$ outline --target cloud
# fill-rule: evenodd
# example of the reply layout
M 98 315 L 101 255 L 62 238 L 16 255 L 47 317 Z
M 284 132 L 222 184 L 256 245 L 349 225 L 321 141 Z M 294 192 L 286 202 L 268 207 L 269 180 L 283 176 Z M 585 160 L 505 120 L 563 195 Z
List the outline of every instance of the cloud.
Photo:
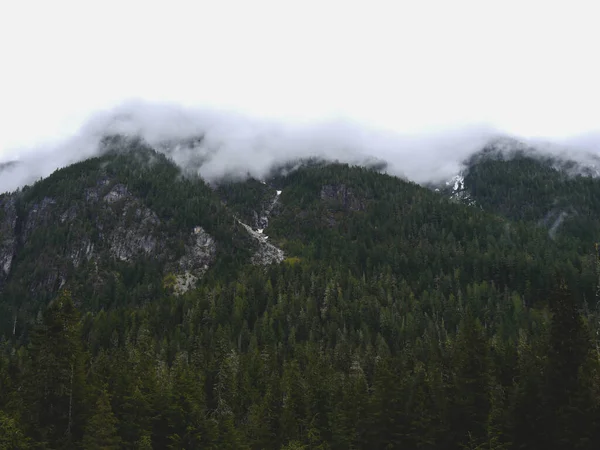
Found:
M 370 154 L 389 160 L 391 172 L 419 181 L 444 177 L 460 168 L 460 160 L 496 131 L 481 122 L 518 135 L 562 136 L 598 129 L 596 108 L 600 100 L 600 67 L 593 57 L 600 30 L 595 23 L 594 2 L 574 8 L 568 3 L 507 1 L 492 5 L 474 0 L 461 0 L 435 5 L 435 15 L 429 2 L 326 2 L 306 1 L 293 6 L 270 0 L 254 2 L 183 2 L 176 7 L 156 2 L 106 0 L 93 7 L 69 0 L 36 6 L 36 15 L 23 2 L 4 2 L 0 8 L 0 51 L 5 69 L 0 87 L 0 159 L 9 159 L 8 149 L 26 143 L 33 148 L 18 151 L 18 158 L 29 162 L 16 171 L 0 173 L 0 190 L 11 189 L 50 173 L 55 168 L 94 153 L 99 134 L 110 128 L 138 132 L 153 142 L 198 133 L 206 134 L 205 148 L 179 149 L 172 155 L 184 166 L 200 151 L 212 156 L 200 172 L 208 178 L 231 172 L 260 174 L 270 165 L 290 157 L 323 154 L 351 162 Z M 83 117 L 99 108 L 111 107 L 131 96 L 174 104 L 148 104 L 132 102 L 96 114 L 80 129 Z M 250 116 L 209 109 L 187 110 L 175 105 L 221 106 Z M 70 138 L 41 146 L 37 143 L 72 134 Z M 395 134 L 369 127 L 383 127 L 403 134 Z M 597 138 L 581 145 L 594 147 Z
M 100 140 L 106 135 L 115 133 L 140 136 L 158 150 L 167 153 L 183 170 L 196 170 L 205 180 L 214 181 L 224 176 L 264 178 L 274 166 L 302 158 L 317 157 L 353 164 L 361 164 L 372 158 L 386 161 L 388 173 L 420 183 L 445 181 L 461 170 L 464 160 L 498 135 L 498 131 L 486 125 L 475 125 L 418 134 L 402 134 L 368 127 L 349 120 L 335 119 L 312 122 L 279 121 L 255 118 L 218 109 L 194 109 L 181 107 L 175 104 L 128 101 L 115 108 L 101 111 L 93 115 L 75 135 L 50 145 L 20 150 L 18 157 L 20 164 L 6 168 L 0 174 L 0 192 L 10 191 L 48 175 L 58 168 L 98 155 Z M 598 141 L 589 136 L 576 144 L 587 151 L 592 150 Z M 556 153 L 558 148 L 564 149 L 567 141 L 559 145 L 546 145 L 547 151 Z M 190 145 L 190 139 L 203 138 Z M 584 154 L 573 150 L 569 155 Z

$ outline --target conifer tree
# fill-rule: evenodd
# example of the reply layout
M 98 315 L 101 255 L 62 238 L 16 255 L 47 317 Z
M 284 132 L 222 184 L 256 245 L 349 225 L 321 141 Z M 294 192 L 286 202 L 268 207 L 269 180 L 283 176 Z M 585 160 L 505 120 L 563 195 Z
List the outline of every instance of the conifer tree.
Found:
M 120 438 L 117 433 L 117 420 L 113 412 L 111 407 L 109 395 L 106 389 L 102 389 L 97 401 L 93 414 L 86 425 L 83 440 L 83 448 L 86 450 L 108 450 L 120 448 Z
M 486 438 L 486 424 L 489 412 L 489 373 L 488 344 L 483 334 L 482 328 L 473 315 L 471 311 L 467 310 L 459 329 L 454 348 L 454 383 L 450 409 L 451 421 L 451 428 L 456 444 L 482 440 Z
M 43 315 L 42 323 L 35 328 L 32 334 L 30 348 L 32 364 L 27 378 L 25 396 L 27 401 L 26 420 L 31 427 L 33 434 L 41 441 L 53 446 L 73 445 L 73 441 L 80 437 L 85 389 L 85 380 L 83 372 L 83 355 L 79 322 L 79 314 L 68 291 L 63 291 L 49 306 Z
M 546 448 L 553 449 L 563 449 L 574 448 L 574 442 L 592 434 L 592 429 L 579 430 L 585 435 L 575 436 L 572 431 L 580 429 L 578 425 L 587 422 L 587 415 L 583 404 L 577 401 L 577 394 L 582 388 L 580 375 L 591 348 L 591 344 L 581 316 L 575 305 L 573 295 L 562 280 L 551 303 L 552 319 L 549 338 L 548 358 L 545 370 L 545 382 L 542 400 L 544 404 L 546 413 L 544 423 L 547 428 L 545 434 L 548 439 Z
M 15 419 L 0 411 L 0 450 L 25 450 L 31 448 L 31 441 L 19 426 Z

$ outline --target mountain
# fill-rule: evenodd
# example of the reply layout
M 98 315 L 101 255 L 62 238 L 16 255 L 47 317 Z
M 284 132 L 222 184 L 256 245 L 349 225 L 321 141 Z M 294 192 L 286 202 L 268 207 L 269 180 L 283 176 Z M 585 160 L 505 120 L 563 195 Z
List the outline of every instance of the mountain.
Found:
M 247 261 L 258 252 L 264 264 L 271 262 L 269 255 L 270 245 L 254 237 L 221 202 L 215 192 L 199 178 L 182 178 L 177 167 L 161 154 L 139 142 L 115 140 L 108 144 L 103 156 L 70 166 L 33 185 L 15 193 L 0 196 L 0 228 L 2 235 L 0 250 L 0 308 L 10 306 L 12 313 L 3 314 L 5 327 L 8 318 L 18 324 L 17 316 L 28 317 L 54 296 L 59 289 L 67 287 L 91 309 L 110 308 L 122 293 L 127 291 L 127 296 L 117 301 L 136 304 L 158 297 L 164 290 L 164 277 L 169 277 L 178 292 L 186 291 L 212 267 L 219 274 L 226 273 L 242 260 Z
M 443 186 L 422 186 L 384 173 L 384 163 L 361 167 L 318 160 L 298 160 L 274 169 L 264 179 L 230 178 L 207 184 L 191 170 L 182 172 L 166 152 L 138 139 L 114 135 L 103 140 L 99 156 L 61 169 L 41 181 L 0 197 L 0 442 L 9 448 L 165 448 L 291 449 L 296 448 L 595 448 L 600 441 L 600 360 L 598 356 L 600 259 L 596 250 L 600 181 L 589 173 L 573 174 L 575 166 L 556 157 L 542 157 L 525 147 L 511 153 L 493 143 L 467 161 L 465 171 Z M 195 146 L 197 141 L 165 144 Z
M 582 251 L 599 240 L 598 230 L 600 226 L 600 171 L 600 158 L 592 156 L 582 163 L 556 153 L 546 153 L 535 147 L 530 147 L 520 142 L 504 140 L 491 143 L 466 161 L 466 169 L 441 189 L 448 196 L 515 221 L 523 221 L 547 228 L 550 236 L 554 239 L 567 240 L 569 245 Z

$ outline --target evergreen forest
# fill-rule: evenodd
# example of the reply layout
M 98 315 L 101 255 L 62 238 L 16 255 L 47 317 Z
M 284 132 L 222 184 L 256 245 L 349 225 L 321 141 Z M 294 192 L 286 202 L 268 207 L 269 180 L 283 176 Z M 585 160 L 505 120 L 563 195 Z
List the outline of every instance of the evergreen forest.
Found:
M 140 141 L 123 142 L 114 137 L 103 155 L 60 169 L 47 178 L 14 192 L 0 195 L 0 263 L 0 312 L 0 449 L 214 449 L 275 450 L 408 449 L 479 450 L 600 448 L 600 253 L 600 179 L 561 168 L 549 160 L 526 154 L 503 159 L 490 155 L 472 160 L 463 175 L 470 205 L 438 191 L 368 168 L 313 161 L 293 170 L 274 170 L 267 180 L 227 180 L 211 185 L 194 176 L 183 176 L 175 164 Z M 206 231 L 203 266 L 181 265 L 190 250 L 194 226 Z M 266 242 L 283 251 L 284 259 L 266 264 L 252 263 L 252 257 Z M 199 274 L 189 289 L 178 289 L 176 280 L 182 270 Z M 269 236 L 262 242 L 247 231 L 243 223 Z

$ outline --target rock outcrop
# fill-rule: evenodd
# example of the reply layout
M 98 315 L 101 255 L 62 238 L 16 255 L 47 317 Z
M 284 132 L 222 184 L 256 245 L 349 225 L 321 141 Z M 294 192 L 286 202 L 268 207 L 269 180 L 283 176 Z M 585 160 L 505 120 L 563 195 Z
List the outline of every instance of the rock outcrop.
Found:
M 202 227 L 196 226 L 188 240 L 183 256 L 173 266 L 173 270 L 176 274 L 176 282 L 175 293 L 183 293 L 194 287 L 199 278 L 201 278 L 215 260 L 217 247 L 214 238 L 207 233 Z
M 267 241 L 269 237 L 264 234 L 262 229 L 256 231 L 246 224 L 240 222 L 240 224 L 244 226 L 250 235 L 258 241 L 259 247 L 256 253 L 253 255 L 251 260 L 253 264 L 260 265 L 266 265 L 283 262 L 284 258 L 284 251 Z
M 0 196 L 0 294 L 18 260 L 17 255 L 19 247 L 27 252 L 30 243 L 35 242 L 36 249 L 52 235 L 47 245 L 43 245 L 38 259 L 48 261 L 41 272 L 34 275 L 34 283 L 28 287 L 33 292 L 52 292 L 61 287 L 67 282 L 71 268 L 79 268 L 90 263 L 97 267 L 100 261 L 116 261 L 127 264 L 150 259 L 159 263 L 177 278 L 180 292 L 190 289 L 216 259 L 217 243 L 200 225 L 191 230 L 166 229 L 168 225 L 124 185 L 103 177 L 95 186 L 84 190 L 84 201 L 64 202 L 51 197 L 43 197 L 40 201 L 24 205 L 21 218 L 18 213 L 17 202 L 18 194 L 5 194 Z M 81 221 L 87 221 L 92 226 L 82 227 Z
M 14 257 L 16 253 L 18 240 L 16 228 L 17 224 L 16 198 L 12 195 L 0 195 L 0 290 L 11 270 Z
M 350 211 L 363 211 L 365 208 L 365 202 L 357 196 L 354 193 L 351 188 L 348 187 L 344 184 L 340 184 L 336 185 L 325 185 L 321 187 L 320 198 L 323 200 L 337 203 L 343 208 Z

